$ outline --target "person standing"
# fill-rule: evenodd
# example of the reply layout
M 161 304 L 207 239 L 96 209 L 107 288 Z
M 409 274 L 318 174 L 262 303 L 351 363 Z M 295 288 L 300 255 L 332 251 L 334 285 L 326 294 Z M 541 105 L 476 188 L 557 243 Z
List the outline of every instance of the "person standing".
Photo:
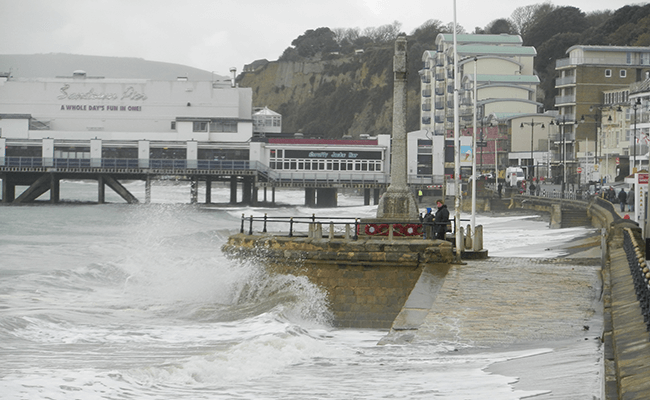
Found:
M 447 229 L 447 225 L 449 222 L 449 212 L 443 200 L 439 199 L 436 203 L 437 207 L 437 211 L 434 219 L 436 234 L 437 239 L 445 240 L 445 237 Z
M 634 191 L 634 186 L 632 186 L 629 191 L 627 195 L 627 199 L 628 211 L 633 212 L 634 212 L 634 202 L 635 198 Z
M 502 198 L 502 192 L 503 186 L 501 182 L 499 182 L 497 187 L 498 189 L 498 194 L 499 198 Z
M 420 188 L 418 191 L 418 203 L 421 203 L 422 202 L 423 194 L 422 190 Z
M 621 212 L 625 211 L 625 207 L 626 205 L 627 195 L 623 187 L 620 192 L 618 194 L 618 199 L 620 204 Z
M 433 239 L 434 226 L 433 225 L 434 217 L 432 213 L 432 209 L 430 208 L 426 208 L 427 212 L 424 216 L 423 221 L 424 225 L 425 239 Z

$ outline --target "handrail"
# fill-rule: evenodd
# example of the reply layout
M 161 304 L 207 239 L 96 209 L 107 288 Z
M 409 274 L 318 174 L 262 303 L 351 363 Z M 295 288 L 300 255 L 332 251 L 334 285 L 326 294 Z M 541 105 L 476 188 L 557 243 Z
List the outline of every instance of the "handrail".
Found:
M 333 237 L 333 228 L 338 225 L 343 225 L 347 232 L 352 224 L 354 225 L 354 235 L 351 235 L 351 239 L 358 240 L 361 225 L 374 226 L 382 228 L 382 233 L 368 234 L 368 236 L 387 236 L 392 237 L 396 230 L 399 229 L 398 236 L 421 236 L 426 239 L 426 227 L 429 226 L 452 224 L 452 232 L 455 232 L 455 220 L 450 220 L 444 223 L 424 222 L 421 217 L 418 222 L 399 220 L 383 220 L 380 222 L 363 222 L 360 218 L 354 217 L 316 217 L 315 213 L 311 217 L 301 216 L 295 216 L 287 217 L 283 216 L 269 217 L 266 212 L 263 217 L 256 217 L 252 215 L 248 217 L 242 212 L 241 220 L 240 233 L 245 233 L 252 236 L 254 232 L 254 222 L 262 223 L 262 228 L 261 233 L 268 233 L 268 223 L 280 223 L 289 225 L 287 236 L 292 238 L 296 233 L 293 225 L 304 224 L 309 225 L 310 232 L 314 230 L 316 225 L 326 223 L 330 225 L 330 237 Z M 470 221 L 465 218 L 460 221 Z

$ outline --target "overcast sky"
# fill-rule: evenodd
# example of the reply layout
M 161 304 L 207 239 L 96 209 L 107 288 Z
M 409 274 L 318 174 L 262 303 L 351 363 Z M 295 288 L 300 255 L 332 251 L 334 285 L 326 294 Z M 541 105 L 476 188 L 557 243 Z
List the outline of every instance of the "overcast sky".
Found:
M 338 28 L 357 28 L 377 27 L 399 21 L 402 25 L 402 30 L 408 34 L 428 20 L 437 19 L 446 24 L 453 21 L 453 0 L 331 0 L 325 1 L 295 0 L 32 0 L 0 0 L 0 54 L 68 53 L 72 54 L 129 57 L 187 65 L 228 76 L 230 67 L 235 67 L 239 73 L 245 65 L 257 59 L 276 60 L 293 40 L 308 30 L 321 27 Z M 456 0 L 457 23 L 471 33 L 476 26 L 484 27 L 494 19 L 510 17 L 515 8 L 545 1 L 507 0 Z M 556 0 L 550 2 L 557 6 L 572 5 L 586 12 L 601 10 L 615 10 L 627 4 L 641 4 L 622 0 Z

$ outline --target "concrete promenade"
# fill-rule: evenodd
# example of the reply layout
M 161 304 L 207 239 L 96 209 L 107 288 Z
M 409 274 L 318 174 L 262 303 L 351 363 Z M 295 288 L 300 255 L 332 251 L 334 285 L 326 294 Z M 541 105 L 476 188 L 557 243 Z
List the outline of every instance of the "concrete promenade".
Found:
M 456 348 L 460 352 L 513 352 L 512 359 L 491 365 L 486 372 L 515 377 L 514 389 L 536 392 L 534 399 L 650 399 L 650 339 L 634 289 L 630 269 L 622 243 L 622 227 L 635 228 L 635 223 L 620 220 L 612 223 L 607 239 L 605 263 L 602 269 L 601 230 L 595 228 L 592 235 L 564 244 L 565 256 L 551 259 L 490 257 L 486 260 L 467 260 L 461 265 L 453 265 L 442 284 L 434 284 L 425 270 L 390 331 L 381 343 L 411 343 L 415 344 L 442 343 Z M 621 211 L 620 216 L 628 214 L 633 218 L 633 213 Z
M 541 392 L 535 399 L 600 399 L 604 371 L 602 342 L 603 328 L 602 284 L 599 253 L 600 238 L 589 237 L 573 244 L 570 257 L 555 259 L 536 259 L 491 257 L 486 260 L 468 260 L 462 265 L 453 265 L 442 286 L 434 289 L 434 300 L 423 290 L 420 296 L 412 296 L 389 334 L 381 343 L 445 343 L 456 347 L 459 351 L 502 352 L 529 350 L 535 355 L 493 365 L 488 372 L 519 378 L 514 389 Z

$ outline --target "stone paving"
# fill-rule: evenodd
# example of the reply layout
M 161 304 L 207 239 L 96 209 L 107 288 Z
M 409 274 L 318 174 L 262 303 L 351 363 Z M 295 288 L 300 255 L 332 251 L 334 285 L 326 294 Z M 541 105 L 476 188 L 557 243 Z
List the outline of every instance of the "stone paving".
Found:
M 599 336 L 602 329 L 601 277 L 599 259 L 547 259 L 501 258 L 496 257 L 485 260 L 473 260 L 452 267 L 438 293 L 434 303 L 416 333 L 413 342 L 423 341 L 450 342 L 475 346 L 498 346 L 535 341 L 543 341 L 585 336 L 590 337 Z

